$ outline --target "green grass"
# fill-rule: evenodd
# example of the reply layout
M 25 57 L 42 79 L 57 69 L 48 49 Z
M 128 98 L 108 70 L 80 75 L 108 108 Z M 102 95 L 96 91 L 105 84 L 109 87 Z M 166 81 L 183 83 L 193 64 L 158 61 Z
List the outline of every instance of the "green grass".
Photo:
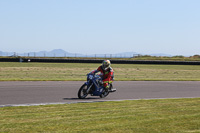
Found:
M 174 99 L 152 100 L 140 100 L 130 101 L 110 102 L 88 103 L 69 104 L 59 105 L 32 106 L 26 107 L 6 107 L 0 108 L 0 132 L 13 132 L 17 133 L 30 132 L 86 132 L 84 133 L 93 132 L 103 132 L 107 133 L 114 132 L 146 132 L 151 132 L 167 133 L 200 132 L 200 98 L 195 98 L 191 99 Z
M 117 102 L 84 103 L 57 105 L 36 106 L 22 107 L 6 107 L 0 108 L 0 132 L 11 132 L 15 133 L 32 132 L 107 132 L 150 132 L 167 132 L 171 133 L 184 132 L 200 132 L 200 98 L 195 98 L 191 99 L 174 99 L 152 100 L 123 101 Z M 86 74 L 97 68 L 100 64 L 69 63 L 10 63 L 0 62 L 0 81 L 8 81 L 17 80 L 21 81 L 36 80 L 86 80 Z M 189 80 L 200 81 L 200 66 L 186 65 L 147 65 L 125 64 L 111 64 L 115 72 L 115 80 L 161 80 L 168 81 L 173 80 L 180 81 Z
M 100 64 L 73 63 L 32 63 L 4 62 L 0 62 L 0 81 L 13 81 L 17 80 L 21 81 L 38 80 L 45 81 L 50 80 L 55 81 L 86 80 L 86 74 L 93 70 L 97 68 Z M 149 81 L 186 81 L 200 81 L 200 66 L 196 65 L 150 65 L 130 64 L 112 64 L 112 68 L 114 69 L 115 73 L 115 80 L 122 80 L 120 81 L 126 80 L 130 81 L 133 80 L 138 81 L 136 80 Z

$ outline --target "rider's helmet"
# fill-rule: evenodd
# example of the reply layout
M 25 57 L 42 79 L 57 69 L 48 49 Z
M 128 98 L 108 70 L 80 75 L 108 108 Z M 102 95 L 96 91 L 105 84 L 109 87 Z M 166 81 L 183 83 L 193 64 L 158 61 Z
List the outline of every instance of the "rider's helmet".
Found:
M 106 70 L 110 67 L 111 63 L 110 60 L 104 60 L 102 63 L 102 67 L 105 71 Z

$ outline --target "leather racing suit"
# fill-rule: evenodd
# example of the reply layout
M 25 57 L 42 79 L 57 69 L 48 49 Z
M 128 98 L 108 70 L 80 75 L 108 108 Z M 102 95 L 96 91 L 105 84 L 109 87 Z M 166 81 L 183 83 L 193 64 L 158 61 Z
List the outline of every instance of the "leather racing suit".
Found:
M 105 88 L 109 88 L 109 84 L 113 82 L 114 78 L 114 72 L 112 68 L 110 67 L 106 70 L 103 69 L 102 65 L 98 67 L 97 70 L 94 70 L 90 73 L 93 74 L 100 72 L 101 74 L 99 75 L 102 75 L 103 85 Z

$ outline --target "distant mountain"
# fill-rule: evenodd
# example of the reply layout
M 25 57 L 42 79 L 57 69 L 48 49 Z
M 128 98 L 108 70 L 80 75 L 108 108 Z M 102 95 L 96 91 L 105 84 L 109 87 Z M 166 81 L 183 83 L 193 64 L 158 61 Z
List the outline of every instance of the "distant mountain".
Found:
M 55 49 L 49 52 L 50 53 L 54 53 L 59 55 L 60 54 L 67 54 L 65 53 L 71 54 L 61 49 Z
M 25 53 L 30 55 L 28 56 L 42 57 L 74 57 L 82 54 L 78 54 L 78 55 L 74 53 L 70 53 L 61 49 L 55 49 L 51 51 L 47 51 L 33 52 L 27 53 Z
M 47 55 L 45 56 L 56 57 L 61 57 L 70 56 L 74 55 L 74 54 L 67 52 L 61 49 L 55 49 L 51 51 L 44 53 Z
M 46 51 L 32 52 L 24 53 L 8 52 L 4 52 L 0 51 L 0 56 L 23 56 L 38 57 L 73 57 L 78 56 L 82 56 L 84 55 L 71 53 L 65 51 L 61 49 L 55 49 L 51 51 Z
M 144 54 L 133 52 L 126 52 L 114 54 L 95 54 L 85 55 L 77 53 L 70 53 L 62 49 L 55 49 L 51 51 L 44 51 L 34 52 L 24 53 L 8 52 L 4 52 L 0 51 L 0 56 L 21 56 L 38 57 L 93 57 L 110 58 L 129 58 L 140 55 L 146 55 L 148 54 Z M 166 56 L 171 57 L 172 55 L 160 53 L 156 54 L 149 54 L 152 56 Z
M 140 55 L 144 55 L 157 56 L 165 56 L 170 57 L 173 55 L 161 53 L 147 54 L 140 53 L 132 52 L 125 52 L 123 53 L 118 53 L 118 55 L 131 56 L 129 57 L 133 56 L 132 57 Z

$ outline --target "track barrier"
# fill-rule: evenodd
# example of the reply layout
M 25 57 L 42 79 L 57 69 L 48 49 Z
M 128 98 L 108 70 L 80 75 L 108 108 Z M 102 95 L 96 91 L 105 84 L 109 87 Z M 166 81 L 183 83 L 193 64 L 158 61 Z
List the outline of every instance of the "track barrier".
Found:
M 103 60 L 101 59 L 61 59 L 55 58 L 57 59 L 51 58 L 0 58 L 0 62 L 35 62 L 58 63 L 102 63 Z M 200 61 L 152 61 L 136 60 L 109 60 L 113 63 L 111 64 L 154 64 L 171 65 L 200 65 Z

